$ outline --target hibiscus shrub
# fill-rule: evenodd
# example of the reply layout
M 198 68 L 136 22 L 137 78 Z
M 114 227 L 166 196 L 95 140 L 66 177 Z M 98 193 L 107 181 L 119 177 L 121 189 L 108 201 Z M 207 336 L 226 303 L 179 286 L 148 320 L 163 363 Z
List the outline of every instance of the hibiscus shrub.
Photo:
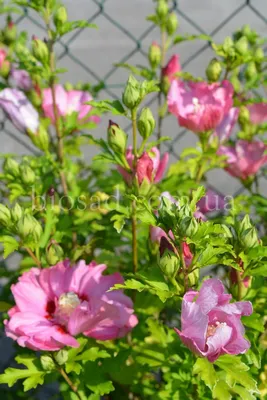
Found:
M 267 275 L 267 199 L 261 191 L 267 161 L 266 140 L 267 103 L 256 90 L 266 83 L 266 58 L 262 49 L 263 40 L 247 25 L 217 45 L 207 36 L 177 36 L 178 17 L 170 12 L 166 0 L 157 0 L 154 14 L 147 18 L 161 30 L 161 45 L 153 42 L 149 49 L 147 66 L 117 65 L 131 71 L 120 100 L 96 100 L 102 86 L 59 84 L 61 71 L 57 66 L 54 43 L 72 30 L 96 27 L 84 21 L 69 21 L 65 7 L 54 0 L 14 0 L 11 8 L 1 2 L 1 13 L 7 13 L 7 24 L 1 32 L 0 65 L 1 82 L 0 107 L 11 125 L 27 138 L 34 152 L 30 155 L 3 154 L 0 191 L 0 240 L 2 248 L 0 307 L 4 331 L 17 354 L 0 376 L 2 399 L 40 399 L 40 386 L 54 384 L 50 398 L 70 400 L 137 399 L 266 399 L 267 383 L 266 279 Z M 166 65 L 166 52 L 178 43 L 190 40 L 208 40 L 214 52 L 214 57 L 207 66 L 205 79 L 193 76 L 181 68 L 178 55 L 173 55 Z M 169 140 L 162 121 L 167 117 L 178 120 L 179 125 L 195 133 L 198 139 L 197 147 L 185 149 L 176 163 L 169 165 L 169 153 L 160 152 L 161 143 Z M 20 6 L 37 13 L 47 27 L 45 40 L 33 36 L 30 44 L 25 32 L 19 33 L 10 15 Z M 208 186 L 207 173 L 224 169 L 246 190 L 235 198 L 226 193 L 218 193 Z M 102 139 L 96 139 L 93 130 L 107 114 L 112 118 Z M 97 149 L 92 162 L 88 164 L 81 154 L 84 144 Z M 159 106 L 156 117 L 147 105 L 151 92 L 157 96 Z M 132 123 L 128 135 L 118 124 L 118 120 Z M 151 140 L 156 132 L 157 141 Z

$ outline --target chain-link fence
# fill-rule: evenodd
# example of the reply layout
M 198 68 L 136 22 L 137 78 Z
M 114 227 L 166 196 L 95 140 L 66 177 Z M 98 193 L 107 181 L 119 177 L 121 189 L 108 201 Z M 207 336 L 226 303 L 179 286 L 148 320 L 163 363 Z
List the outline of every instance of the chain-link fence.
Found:
M 160 40 L 158 29 L 151 23 L 145 20 L 146 16 L 153 13 L 155 4 L 152 0 L 75 0 L 65 0 L 64 3 L 68 9 L 70 19 L 85 19 L 98 25 L 99 29 L 80 29 L 66 36 L 58 42 L 56 47 L 59 64 L 67 68 L 69 72 L 62 76 L 63 81 L 68 80 L 74 84 L 78 81 L 89 82 L 94 85 L 100 84 L 104 87 L 100 94 L 100 98 L 120 98 L 122 89 L 128 76 L 128 71 L 115 67 L 114 63 L 125 63 L 146 65 L 147 50 L 153 40 Z M 179 20 L 179 34 L 208 34 L 217 42 L 221 41 L 239 27 L 248 23 L 262 35 L 266 37 L 267 27 L 267 21 L 265 17 L 267 10 L 266 0 L 226 0 L 222 2 L 217 0 L 174 0 L 169 2 L 171 10 L 177 13 Z M 178 53 L 184 69 L 196 75 L 203 75 L 207 64 L 212 55 L 212 51 L 208 42 L 198 40 L 193 42 L 185 42 L 170 50 L 169 54 Z M 171 152 L 172 160 L 177 159 L 182 149 L 195 144 L 196 138 L 192 133 L 178 127 L 177 122 L 174 117 L 169 117 L 163 123 L 163 134 L 171 137 L 172 141 L 164 144 L 162 148 Z M 34 151 L 27 139 L 12 131 L 10 123 L 5 121 L 3 125 L 5 136 L 5 151 L 17 152 Z M 35 13 L 25 10 L 23 15 L 19 16 L 17 20 L 19 29 L 28 31 L 29 35 L 34 34 L 41 38 L 46 36 L 44 24 L 37 18 Z M 226 188 L 228 194 L 236 193 L 238 183 L 221 170 L 210 173 L 209 179 L 222 193 Z M 104 137 L 106 131 L 106 118 L 93 134 Z M 149 105 L 156 111 L 156 96 L 149 98 Z M 94 150 L 87 148 L 84 153 L 88 158 Z

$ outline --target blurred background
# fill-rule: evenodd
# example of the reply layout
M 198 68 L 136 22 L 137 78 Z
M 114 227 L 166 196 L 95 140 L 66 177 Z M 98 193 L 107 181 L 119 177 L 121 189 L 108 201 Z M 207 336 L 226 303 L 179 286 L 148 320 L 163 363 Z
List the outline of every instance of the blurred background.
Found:
M 68 73 L 62 74 L 61 78 L 63 83 L 68 81 L 76 85 L 80 81 L 94 85 L 102 83 L 103 89 L 99 95 L 100 99 L 114 99 L 121 98 L 122 89 L 129 75 L 127 70 L 114 67 L 115 63 L 126 62 L 133 65 L 147 65 L 147 52 L 152 41 L 160 41 L 159 30 L 146 20 L 146 16 L 153 14 L 155 5 L 154 0 L 63 0 L 63 4 L 67 7 L 70 20 L 85 19 L 98 25 L 98 29 L 82 29 L 63 37 L 62 41 L 58 42 L 56 48 L 59 66 L 68 69 Z M 172 9 L 177 13 L 179 20 L 179 28 L 177 34 L 207 34 L 213 37 L 215 42 L 222 42 L 225 37 L 230 35 L 244 24 L 248 24 L 263 37 L 267 37 L 267 0 L 179 0 L 169 2 Z M 171 49 L 168 54 L 168 60 L 172 54 L 179 54 L 183 69 L 197 76 L 204 76 L 208 62 L 213 56 L 212 50 L 207 42 L 202 39 L 190 42 L 184 42 Z M 180 128 L 174 116 L 170 116 L 164 120 L 162 132 L 164 136 L 170 136 L 173 140 L 162 145 L 162 151 L 169 151 L 171 155 L 171 162 L 177 160 L 182 150 L 187 147 L 195 146 L 198 138 L 192 133 Z M 27 154 L 34 151 L 27 137 L 16 131 L 5 117 L 1 114 L 1 153 Z M 219 170 L 209 174 L 209 184 L 214 188 L 227 195 L 234 195 L 240 192 L 240 183 L 223 171 Z M 33 34 L 42 39 L 46 36 L 44 27 L 34 12 L 29 12 L 13 18 L 18 25 L 18 31 L 27 31 L 30 39 Z M 0 343 L 1 360 L 0 369 L 4 369 L 12 356 L 12 342 L 2 337 Z M 103 118 L 101 124 L 91 133 L 97 137 L 105 137 L 109 115 Z M 96 152 L 96 148 L 87 146 L 84 150 L 84 157 L 89 161 Z M 148 101 L 153 111 L 157 111 L 157 104 L 156 97 L 151 95 Z M 128 131 L 129 129 L 124 120 L 116 117 L 115 121 Z M 43 398 L 49 398 L 49 387 L 46 393 Z M 266 187 L 266 179 L 262 184 L 262 188 Z M 3 27 L 5 22 L 2 17 L 1 22 Z

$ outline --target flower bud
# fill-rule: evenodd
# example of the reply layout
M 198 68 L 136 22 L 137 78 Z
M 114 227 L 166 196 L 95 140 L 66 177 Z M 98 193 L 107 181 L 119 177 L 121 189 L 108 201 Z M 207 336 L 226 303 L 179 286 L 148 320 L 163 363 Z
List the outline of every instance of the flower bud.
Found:
M 180 264 L 179 260 L 173 251 L 173 248 L 169 241 L 164 237 L 161 238 L 160 247 L 160 256 L 158 260 L 158 263 L 161 270 L 165 276 L 172 278 L 174 278 L 177 273 Z
M 162 54 L 161 53 L 161 49 L 159 45 L 155 42 L 153 42 L 150 47 L 149 49 L 148 56 L 149 61 L 152 69 L 156 69 L 160 64 L 161 62 L 161 58 Z
M 256 246 L 259 244 L 258 239 L 256 228 L 252 227 L 248 229 L 247 229 L 241 233 L 240 241 L 244 248 L 251 248 Z
M 38 107 L 40 107 L 42 103 L 42 99 L 41 94 L 36 91 L 36 89 L 32 89 L 34 90 L 31 90 L 28 94 L 29 99 L 33 106 Z
M 189 287 L 193 287 L 197 285 L 199 280 L 199 269 L 195 269 L 195 270 L 189 273 L 187 277 L 188 278 L 189 286 Z
M 57 10 L 55 14 L 54 15 L 54 23 L 57 28 L 59 28 L 67 21 L 68 17 L 66 8 L 64 6 L 60 6 Z
M 46 254 L 46 258 L 49 265 L 55 265 L 64 258 L 64 252 L 60 245 L 58 243 L 54 242 L 47 247 Z
M 159 219 L 160 221 L 166 228 L 171 229 L 176 225 L 177 221 L 175 213 L 177 207 L 171 200 L 166 197 L 162 197 L 160 207 L 158 211 Z
M 161 88 L 163 93 L 167 96 L 168 93 L 170 88 L 170 80 L 168 76 L 164 76 L 161 83 Z
M 172 36 L 176 31 L 178 27 L 178 19 L 176 13 L 173 12 L 168 16 L 166 24 L 166 29 L 169 36 Z
M 6 78 L 7 78 L 10 72 L 11 66 L 10 67 L 10 62 L 8 60 L 4 60 L 2 64 L 0 69 L 0 73 L 1 77 Z
M 37 134 L 30 134 L 31 139 L 35 146 L 45 152 L 49 149 L 49 145 L 50 141 L 49 142 L 49 137 L 48 133 L 46 129 L 43 125 L 39 125 L 39 128 Z
M 228 52 L 233 49 L 234 43 L 231 37 L 229 36 L 227 36 L 224 41 L 223 44 L 223 49 L 226 53 L 230 53 Z
M 32 185 L 35 181 L 35 174 L 31 167 L 27 166 L 29 165 L 22 164 L 19 168 L 20 169 L 21 179 L 24 184 L 28 185 Z
M 260 62 L 264 61 L 265 56 L 264 53 L 263 49 L 259 47 L 259 48 L 256 49 L 254 54 L 254 58 L 256 63 L 262 63 Z
M 19 204 L 17 202 L 10 211 L 11 211 L 11 216 L 14 223 L 18 222 L 18 220 L 22 217 L 23 211 Z
M 3 37 L 4 41 L 6 44 L 10 44 L 16 40 L 17 34 L 17 28 L 15 24 L 14 24 L 10 18 L 8 18 L 8 22 L 6 27 L 5 28 L 3 32 Z
M 247 80 L 250 80 L 255 78 L 258 74 L 258 73 L 255 62 L 249 62 L 245 72 L 245 76 Z
M 245 24 L 242 28 L 242 32 L 244 36 L 250 36 L 251 32 L 251 29 L 249 24 Z
M 234 75 L 230 77 L 230 81 L 232 84 L 234 88 L 235 92 L 240 92 L 241 88 L 241 83 L 237 76 Z
M 251 228 L 252 226 L 249 215 L 247 214 L 243 217 L 242 221 L 237 221 L 236 228 L 237 232 L 240 233 L 241 233 L 246 230 Z
M 49 60 L 49 53 L 47 45 L 41 40 L 37 38 L 34 38 L 32 41 L 32 51 L 35 58 L 39 61 L 44 64 L 47 64 Z
M 9 174 L 14 177 L 18 177 L 20 174 L 19 168 L 19 164 L 15 160 L 11 158 L 7 158 L 4 163 L 4 164 L 3 168 L 5 173 Z
M 56 362 L 60 365 L 65 365 L 68 360 L 68 351 L 64 349 L 62 349 L 56 353 L 55 358 Z
M 162 19 L 166 17 L 169 11 L 169 8 L 167 3 L 166 0 L 158 0 L 158 3 L 156 9 L 156 13 L 159 18 Z
M 19 235 L 22 239 L 27 239 L 31 240 L 32 238 L 35 242 L 39 242 L 42 232 L 42 228 L 40 224 L 34 217 L 29 214 L 24 214 L 26 215 L 22 216 L 18 222 L 17 226 L 17 230 Z
M 206 75 L 209 81 L 211 82 L 215 82 L 219 80 L 222 71 L 222 67 L 220 62 L 215 58 L 211 60 L 206 70 Z
M 148 139 L 154 131 L 156 124 L 155 120 L 151 111 L 148 107 L 144 107 L 146 108 L 143 108 L 137 123 L 139 132 L 143 139 Z
M 183 218 L 180 223 L 179 228 L 180 231 L 182 236 L 187 237 L 191 237 L 195 235 L 198 229 L 198 224 L 195 218 L 193 217 L 187 216 Z
M 42 366 L 45 371 L 51 371 L 55 369 L 56 369 L 56 365 L 51 356 L 44 354 L 45 355 L 41 355 L 40 360 Z
M 249 47 L 249 45 L 248 40 L 246 36 L 242 36 L 235 44 L 235 48 L 240 55 L 244 55 L 247 54 Z
M 108 143 L 111 149 L 116 153 L 122 154 L 124 155 L 126 151 L 127 141 L 127 136 L 125 132 L 119 127 L 119 125 L 110 120 L 109 119 L 108 136 Z
M 64 85 L 65 90 L 68 91 L 75 89 L 74 88 L 73 84 L 69 82 L 66 82 Z
M 250 113 L 247 107 L 245 106 L 241 106 L 240 109 L 239 113 L 238 120 L 239 123 L 242 128 L 246 127 L 249 122 L 250 124 Z
M 125 106 L 131 110 L 137 107 L 141 100 L 140 91 L 140 86 L 138 81 L 131 75 L 130 75 L 123 93 L 122 100 Z
M 10 225 L 11 223 L 11 215 L 10 211 L 7 207 L 2 204 L 0 204 L 0 224 L 6 227 Z

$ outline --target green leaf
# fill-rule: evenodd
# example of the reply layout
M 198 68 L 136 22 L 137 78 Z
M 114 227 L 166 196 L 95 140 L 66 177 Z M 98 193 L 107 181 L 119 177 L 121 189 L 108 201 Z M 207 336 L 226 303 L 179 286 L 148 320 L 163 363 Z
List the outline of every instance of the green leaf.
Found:
M 111 380 L 110 381 L 100 366 L 95 363 L 91 362 L 87 362 L 84 367 L 84 372 L 83 376 L 84 376 L 83 382 L 84 381 L 86 386 L 95 393 L 100 395 L 103 396 L 106 394 L 108 394 L 114 390 L 115 390 Z
M 224 381 L 220 380 L 219 383 L 218 381 L 212 392 L 213 398 L 220 400 L 231 400 L 232 398 L 232 396 L 230 392 L 230 388 L 228 384 Z
M 127 113 L 119 100 L 110 101 L 112 100 L 93 101 L 93 100 L 89 102 L 84 103 L 87 104 L 91 105 L 94 107 L 101 110 L 103 112 L 110 112 L 114 115 L 124 115 Z
M 208 387 L 212 390 L 217 381 L 216 374 L 215 370 L 212 363 L 211 363 L 205 358 L 198 358 L 193 368 L 193 374 L 198 374 L 200 377 Z
M 111 217 L 111 221 L 114 221 L 113 225 L 117 232 L 120 233 L 122 230 L 125 224 L 125 216 L 121 214 L 116 214 Z
M 240 396 L 240 399 L 245 400 L 256 400 L 256 397 L 246 389 L 238 385 L 236 385 L 231 389 Z
M 153 79 L 154 75 L 154 73 L 150 70 L 144 67 L 137 68 L 136 66 L 131 65 L 127 63 L 118 63 L 113 66 L 118 67 L 124 68 L 131 71 L 134 75 L 141 76 L 147 79 Z
M 60 27 L 58 31 L 59 31 L 60 36 L 62 36 L 76 29 L 91 28 L 97 29 L 97 25 L 95 24 L 89 23 L 86 21 L 68 21 L 63 24 Z
M 199 186 L 197 189 L 192 192 L 192 200 L 190 204 L 190 207 L 193 212 L 195 211 L 196 207 L 196 205 L 200 199 L 204 196 L 206 192 L 204 187 L 203 186 Z
M 212 39 L 209 35 L 201 34 L 199 35 L 178 35 L 174 37 L 173 41 L 173 45 L 180 43 L 184 41 L 201 40 L 205 40 L 211 42 L 212 40 Z
M 5 374 L 0 375 L 0 384 L 6 384 L 11 388 L 17 381 L 21 379 L 25 379 L 23 383 L 24 391 L 28 391 L 28 390 L 36 388 L 38 384 L 42 385 L 44 382 L 44 377 L 46 372 L 42 370 L 39 360 L 37 360 L 35 356 L 25 355 L 21 356 L 17 356 L 16 359 L 17 362 L 27 367 L 26 369 L 7 368 L 4 373 Z
M 197 267 L 202 268 L 216 263 L 220 261 L 221 257 L 221 255 L 227 252 L 227 249 L 220 247 L 218 248 L 211 245 L 207 245 L 207 246 L 204 250 L 204 251 L 199 254 L 196 264 Z
M 253 315 L 242 317 L 242 321 L 246 326 L 254 329 L 260 332 L 264 332 L 265 330 L 264 326 L 263 319 L 260 314 L 256 313 L 251 314 Z
M 4 301 L 0 301 L 0 312 L 5 312 L 9 310 L 11 307 L 12 309 L 12 304 L 10 304 Z
M 15 251 L 18 250 L 19 246 L 17 240 L 10 236 L 6 236 L 6 235 L 0 237 L 0 243 L 1 241 L 4 247 L 4 259 L 6 258 Z

